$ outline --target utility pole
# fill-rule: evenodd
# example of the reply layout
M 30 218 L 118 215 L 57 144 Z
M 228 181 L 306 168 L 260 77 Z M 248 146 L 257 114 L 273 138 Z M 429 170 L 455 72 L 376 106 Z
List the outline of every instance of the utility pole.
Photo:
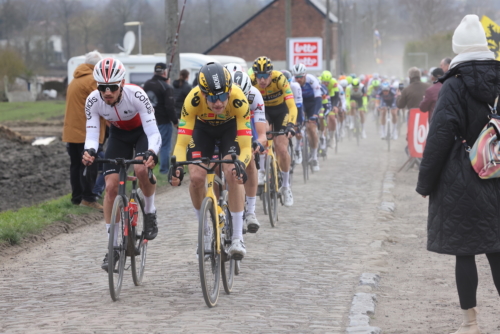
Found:
M 343 19 L 343 15 L 341 15 L 341 13 L 340 0 L 337 0 L 337 46 L 338 44 L 337 51 L 337 68 L 336 72 L 337 74 L 337 78 L 342 72 L 342 50 L 343 30 L 343 23 L 341 20 L 341 16 Z
M 326 7 L 325 26 L 326 32 L 325 37 L 326 41 L 325 46 L 326 51 L 325 56 L 326 70 L 330 71 L 331 69 L 331 49 L 332 41 L 331 32 L 330 17 L 329 19 L 330 13 L 330 0 L 326 0 Z
M 291 7 L 291 0 L 285 0 L 285 19 L 286 49 L 286 68 L 289 69 L 291 68 L 290 59 L 288 59 L 289 51 L 289 46 L 288 39 L 292 37 L 291 35 L 292 28 Z
M 178 8 L 178 0 L 165 0 L 165 4 L 166 38 L 166 59 L 165 64 L 166 62 L 167 66 L 172 58 L 172 53 L 175 53 L 173 60 L 173 64 L 170 70 L 169 76 L 172 81 L 178 78 L 180 71 L 179 47 L 174 45 L 175 37 L 176 35 L 179 17 Z

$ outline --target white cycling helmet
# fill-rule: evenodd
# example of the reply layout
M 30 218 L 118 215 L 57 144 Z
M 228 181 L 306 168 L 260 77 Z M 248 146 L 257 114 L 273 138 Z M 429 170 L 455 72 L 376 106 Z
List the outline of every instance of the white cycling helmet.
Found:
M 228 63 L 223 66 L 232 74 L 237 71 L 239 71 L 243 72 L 242 66 L 236 63 Z
M 124 66 L 121 61 L 110 57 L 101 60 L 95 65 L 93 73 L 94 79 L 99 83 L 111 83 L 120 82 L 124 79 L 126 71 Z
M 362 83 L 366 78 L 367 77 L 363 74 L 360 74 L 362 75 L 359 75 L 359 79 Z
M 306 73 L 306 68 L 304 64 L 300 63 L 299 63 L 292 66 L 291 71 L 292 75 L 295 76 L 304 76 Z
M 372 78 L 375 79 L 379 79 L 379 74 L 375 72 L 375 73 L 372 74 Z
M 247 73 L 246 73 L 242 71 L 236 71 L 231 73 L 232 77 L 233 83 L 237 84 L 242 90 L 247 97 L 249 93 L 252 85 L 251 80 Z
M 340 85 L 344 88 L 346 88 L 348 84 L 348 81 L 346 79 L 342 79 L 341 81 L 340 79 Z

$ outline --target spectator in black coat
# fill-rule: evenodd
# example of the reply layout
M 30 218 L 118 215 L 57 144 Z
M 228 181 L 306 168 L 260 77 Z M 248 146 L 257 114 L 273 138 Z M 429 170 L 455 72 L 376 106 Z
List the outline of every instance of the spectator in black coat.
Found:
M 478 282 L 475 255 L 486 254 L 490 264 L 494 282 L 500 295 L 500 178 L 481 180 L 472 167 L 468 154 L 459 138 L 464 137 L 468 145 L 473 145 L 481 131 L 488 121 L 490 111 L 488 104 L 492 105 L 500 92 L 500 62 L 496 61 L 493 52 L 489 51 L 484 31 L 476 15 L 466 15 L 456 30 L 453 36 L 453 51 L 458 54 L 450 64 L 450 69 L 439 81 L 443 83 L 434 112 L 420 169 L 416 191 L 424 197 L 429 196 L 428 233 L 427 250 L 456 256 L 456 280 L 460 304 L 464 314 L 464 320 L 460 328 L 456 333 L 479 333 L 476 318 L 476 293 Z
M 178 125 L 178 119 L 176 116 L 174 106 L 174 88 L 166 82 L 166 69 L 167 67 L 165 63 L 157 63 L 154 68 L 155 73 L 151 79 L 145 82 L 143 89 L 147 94 L 155 110 L 155 115 L 158 127 L 162 137 L 162 145 L 159 152 L 160 166 L 160 173 L 167 174 L 169 169 L 169 164 L 172 145 L 172 139 L 173 125 Z
M 192 88 L 188 81 L 189 77 L 189 71 L 185 69 L 180 71 L 179 78 L 173 82 L 174 91 L 175 107 L 175 111 L 178 119 L 182 118 L 181 117 L 181 110 L 185 99 L 187 95 L 188 95 Z

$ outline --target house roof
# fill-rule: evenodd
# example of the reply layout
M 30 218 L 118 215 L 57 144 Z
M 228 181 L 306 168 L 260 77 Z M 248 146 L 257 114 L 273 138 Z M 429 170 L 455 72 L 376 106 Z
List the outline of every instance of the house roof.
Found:
M 266 10 L 272 5 L 279 0 L 274 0 L 253 15 L 220 40 L 204 52 L 202 54 L 207 54 L 233 35 L 235 33 L 241 29 L 249 22 Z M 315 7 L 324 17 L 326 14 L 326 0 L 305 0 L 309 3 Z M 335 23 L 339 22 L 338 21 L 337 17 L 332 13 L 333 9 L 333 4 L 330 0 L 331 5 L 329 18 L 331 22 Z

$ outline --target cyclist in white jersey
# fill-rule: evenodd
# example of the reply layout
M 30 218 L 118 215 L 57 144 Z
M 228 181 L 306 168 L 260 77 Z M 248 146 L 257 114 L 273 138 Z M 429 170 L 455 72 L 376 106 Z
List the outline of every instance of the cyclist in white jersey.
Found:
M 247 181 L 244 185 L 246 196 L 246 206 L 245 221 L 248 233 L 256 233 L 260 227 L 260 225 L 256 217 L 255 208 L 259 176 L 254 158 L 255 153 L 260 153 L 264 151 L 265 146 L 267 146 L 266 129 L 265 107 L 262 95 L 258 89 L 252 85 L 251 80 L 247 73 L 237 70 L 232 73 L 233 82 L 241 88 L 248 100 L 250 107 L 253 146 L 254 150 L 252 158 L 246 169 L 247 177 Z M 259 164 L 260 170 L 264 171 L 263 166 L 265 160 L 261 158 Z
M 98 146 L 99 130 L 99 116 L 110 122 L 108 145 L 105 154 L 105 159 L 124 158 L 131 159 L 135 147 L 136 159 L 144 160 L 144 165 L 134 165 L 135 172 L 139 180 L 139 184 L 145 199 L 145 215 L 144 219 L 145 231 L 145 239 L 152 240 L 157 236 L 158 231 L 156 219 L 156 209 L 154 205 L 154 199 L 156 186 L 150 183 L 148 179 L 148 168 L 153 168 L 158 161 L 157 153 L 161 146 L 161 136 L 157 126 L 153 107 L 143 89 L 134 85 L 125 85 L 125 68 L 120 61 L 112 58 L 104 58 L 95 65 L 94 72 L 94 78 L 97 82 L 97 90 L 93 91 L 87 98 L 85 110 L 87 117 L 87 130 L 82 163 L 89 166 L 94 160 Z M 109 231 L 112 207 L 118 192 L 119 174 L 116 165 L 105 163 L 103 167 L 106 185 L 106 191 L 103 205 L 107 231 Z M 101 268 L 108 271 L 108 254 L 106 254 Z M 120 255 L 114 254 L 115 258 Z

